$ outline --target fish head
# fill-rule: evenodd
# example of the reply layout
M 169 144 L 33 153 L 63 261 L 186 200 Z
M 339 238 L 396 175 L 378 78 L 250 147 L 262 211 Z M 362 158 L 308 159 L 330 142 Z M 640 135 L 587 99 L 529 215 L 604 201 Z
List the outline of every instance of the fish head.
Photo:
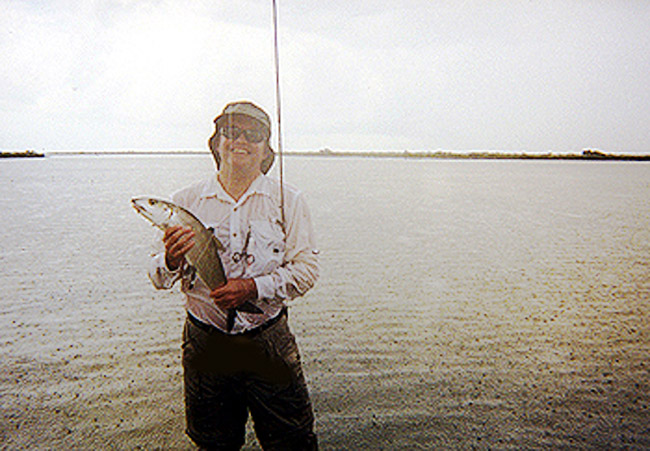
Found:
M 163 200 L 149 197 L 136 197 L 131 200 L 132 204 L 136 211 L 157 226 L 164 229 L 170 226 L 172 218 L 175 212 L 173 204 L 171 204 Z

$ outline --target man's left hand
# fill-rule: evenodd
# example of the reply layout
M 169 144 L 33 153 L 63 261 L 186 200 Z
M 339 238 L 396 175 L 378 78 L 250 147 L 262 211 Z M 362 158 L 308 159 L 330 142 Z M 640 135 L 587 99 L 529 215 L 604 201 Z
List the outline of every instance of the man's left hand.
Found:
M 226 284 L 213 290 L 210 295 L 218 306 L 227 309 L 235 308 L 247 301 L 253 300 L 257 298 L 257 289 L 253 279 L 236 279 L 229 279 Z

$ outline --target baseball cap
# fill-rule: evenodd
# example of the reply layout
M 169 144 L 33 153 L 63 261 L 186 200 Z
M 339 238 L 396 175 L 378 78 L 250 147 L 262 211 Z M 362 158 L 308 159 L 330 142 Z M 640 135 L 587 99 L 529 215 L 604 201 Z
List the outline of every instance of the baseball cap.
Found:
M 270 119 L 267 113 L 259 107 L 251 102 L 245 101 L 238 101 L 227 104 L 220 115 L 213 122 L 218 123 L 223 117 L 237 114 L 249 117 L 259 122 L 267 129 L 270 135 L 271 129 L 271 124 Z

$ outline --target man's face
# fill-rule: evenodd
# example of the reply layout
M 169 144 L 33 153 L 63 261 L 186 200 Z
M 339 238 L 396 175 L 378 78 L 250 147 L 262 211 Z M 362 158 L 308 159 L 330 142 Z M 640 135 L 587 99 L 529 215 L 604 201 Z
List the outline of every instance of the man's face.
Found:
M 247 172 L 256 171 L 260 171 L 261 163 L 267 155 L 267 147 L 266 143 L 268 138 L 265 128 L 260 125 L 257 121 L 246 116 L 240 115 L 233 115 L 228 117 L 220 124 L 219 131 L 219 142 L 218 149 L 221 159 L 221 165 L 228 169 Z

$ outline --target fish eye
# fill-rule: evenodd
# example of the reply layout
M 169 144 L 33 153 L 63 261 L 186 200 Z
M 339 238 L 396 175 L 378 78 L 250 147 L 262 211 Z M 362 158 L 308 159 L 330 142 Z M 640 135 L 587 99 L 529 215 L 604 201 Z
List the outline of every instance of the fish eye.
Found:
M 151 206 L 155 205 L 155 203 L 154 199 L 149 199 L 149 203 Z

